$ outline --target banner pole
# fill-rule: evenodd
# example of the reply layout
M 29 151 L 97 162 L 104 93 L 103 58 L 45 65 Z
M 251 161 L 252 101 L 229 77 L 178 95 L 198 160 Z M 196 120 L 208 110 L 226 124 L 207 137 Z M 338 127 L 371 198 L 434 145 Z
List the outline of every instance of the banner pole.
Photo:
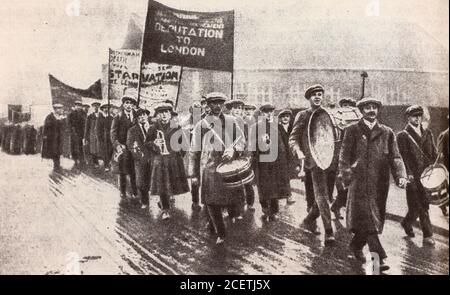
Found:
M 232 55 L 232 64 L 231 81 L 231 100 L 235 99 L 234 98 L 234 32 L 235 34 L 234 30 L 235 16 L 235 11 L 233 9 L 233 38 Z
M 109 48 L 108 53 L 108 61 L 107 76 L 107 93 L 108 111 L 108 117 L 110 117 L 110 70 L 111 52 L 111 48 Z
M 180 76 L 179 80 L 177 93 L 175 105 L 175 111 L 177 110 L 179 99 L 179 95 L 181 87 L 182 78 L 183 72 L 184 67 L 182 65 L 180 71 Z

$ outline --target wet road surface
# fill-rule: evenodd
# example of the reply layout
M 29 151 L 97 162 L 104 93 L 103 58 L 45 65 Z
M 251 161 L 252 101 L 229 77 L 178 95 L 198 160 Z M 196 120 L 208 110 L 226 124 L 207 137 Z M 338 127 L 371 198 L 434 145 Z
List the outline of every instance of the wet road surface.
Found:
M 151 197 L 149 210 L 142 210 L 137 202 L 121 201 L 113 177 L 100 169 L 90 168 L 82 171 L 72 168 L 72 161 L 64 159 L 62 163 L 64 170 L 60 173 L 52 173 L 51 161 L 41 160 L 39 156 L 11 156 L 0 152 L 1 171 L 0 176 L 0 274 L 209 274 L 364 274 L 364 268 L 349 256 L 348 243 L 351 235 L 344 228 L 346 222 L 334 220 L 337 242 L 334 247 L 323 247 L 323 236 L 315 236 L 301 229 L 299 225 L 307 213 L 303 195 L 295 188 L 294 195 L 297 202 L 289 206 L 280 200 L 280 221 L 263 224 L 259 203 L 255 204 L 256 212 L 246 211 L 243 220 L 239 220 L 234 224 L 227 222 L 228 237 L 224 245 L 215 246 L 215 239 L 206 228 L 205 211 L 191 211 L 191 194 L 176 196 L 170 220 L 161 220 L 156 196 Z M 406 238 L 398 222 L 388 220 L 381 240 L 389 256 L 388 262 L 392 269 L 385 274 L 448 274 L 448 237 L 435 235 L 436 244 L 434 248 L 422 247 L 422 235 L 416 228 L 416 238 Z

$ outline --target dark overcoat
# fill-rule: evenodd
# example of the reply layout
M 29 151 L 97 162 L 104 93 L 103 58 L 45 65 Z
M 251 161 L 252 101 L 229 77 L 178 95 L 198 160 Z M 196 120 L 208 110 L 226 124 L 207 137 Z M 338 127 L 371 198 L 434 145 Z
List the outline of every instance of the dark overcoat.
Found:
M 118 165 L 118 169 L 114 169 L 114 172 L 118 174 L 130 174 L 134 168 L 134 164 L 132 156 L 130 152 L 126 147 L 127 135 L 128 131 L 135 123 L 136 115 L 133 111 L 133 121 L 129 121 L 123 110 L 113 119 L 111 126 L 111 133 L 110 131 L 111 142 L 115 151 L 119 145 L 125 146 L 125 150 L 119 158 Z
M 138 188 L 148 191 L 150 186 L 151 168 L 152 153 L 149 147 L 145 145 L 146 140 L 148 131 L 144 131 L 139 124 L 135 124 L 134 126 L 129 129 L 127 137 L 127 148 L 131 153 L 134 163 L 135 170 L 136 176 L 136 183 Z
M 385 219 L 387 198 L 390 184 L 390 171 L 397 182 L 401 178 L 406 178 L 406 170 L 398 148 L 395 134 L 390 128 L 384 125 L 377 123 L 371 131 L 362 119 L 358 122 L 346 128 L 339 159 L 339 169 L 340 173 L 346 172 L 352 175 L 348 191 L 347 210 L 346 212 L 347 216 L 346 220 L 348 229 L 353 232 L 382 233 Z
M 421 127 L 422 136 L 416 133 L 412 127 L 408 124 L 403 131 L 400 132 L 397 136 L 398 146 L 406 168 L 407 174 L 412 176 L 414 179 L 408 183 L 406 191 L 409 208 L 420 206 L 422 208 L 428 210 L 429 204 L 426 198 L 424 189 L 420 181 L 420 177 L 425 168 L 433 163 L 437 157 L 437 153 L 432 133 L 429 129 L 424 129 Z
M 253 165 L 256 176 L 256 180 L 259 196 L 261 201 L 266 201 L 272 199 L 280 199 L 289 197 L 291 195 L 290 178 L 289 164 L 288 160 L 289 156 L 289 148 L 284 140 L 280 132 L 285 131 L 281 125 L 267 122 L 267 120 L 263 119 L 253 126 L 250 131 L 250 136 L 249 149 L 253 155 Z M 266 161 L 261 158 L 262 155 L 270 155 L 274 153 L 273 161 Z M 266 133 L 269 137 L 269 142 L 263 138 Z
M 113 149 L 111 141 L 111 137 L 110 135 L 113 118 L 112 116 L 106 116 L 101 113 L 100 112 L 96 122 L 96 128 L 95 132 L 96 132 L 99 157 L 105 161 L 109 161 L 112 157 Z
M 82 110 L 73 110 L 68 116 L 68 122 L 70 129 L 70 140 L 72 159 L 74 160 L 78 160 L 83 158 L 83 141 L 85 128 L 86 118 L 86 113 Z
M 163 124 L 159 120 L 149 128 L 146 140 L 146 146 L 153 152 L 151 166 L 150 191 L 150 195 L 179 195 L 189 192 L 189 186 L 187 180 L 183 159 L 185 153 L 182 149 L 177 151 L 172 146 L 173 142 L 177 142 L 181 146 L 183 138 L 183 131 L 180 126 L 171 126 L 171 123 Z M 167 150 L 170 153 L 164 156 L 158 146 L 156 146 L 154 142 L 158 135 L 158 131 L 161 131 L 164 135 Z
M 41 152 L 42 158 L 51 159 L 58 157 L 62 154 L 62 120 L 58 120 L 52 112 L 46 118 L 44 122 L 43 130 L 42 143 L 42 150 Z

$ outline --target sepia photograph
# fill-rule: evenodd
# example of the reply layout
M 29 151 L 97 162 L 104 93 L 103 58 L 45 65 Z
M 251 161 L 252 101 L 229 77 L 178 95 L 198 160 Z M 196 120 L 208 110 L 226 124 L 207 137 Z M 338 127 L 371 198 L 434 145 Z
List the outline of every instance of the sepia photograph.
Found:
M 174 290 L 214 292 L 230 290 L 263 291 L 274 290 L 275 282 L 252 276 L 301 275 L 449 275 L 449 2 L 445 0 L 156 0 L 27 0 L 4 3 L 0 8 L 0 146 L 0 275 L 179 275 Z M 250 276 L 218 283 L 208 276 Z

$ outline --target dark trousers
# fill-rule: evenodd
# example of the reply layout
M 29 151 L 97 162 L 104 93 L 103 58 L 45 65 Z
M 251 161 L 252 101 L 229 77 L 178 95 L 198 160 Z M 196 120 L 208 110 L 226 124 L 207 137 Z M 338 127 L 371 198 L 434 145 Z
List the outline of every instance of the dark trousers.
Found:
M 279 212 L 279 203 L 278 199 L 270 199 L 272 200 L 260 201 L 260 203 L 264 214 L 269 215 L 273 215 Z
M 414 222 L 419 218 L 420 223 L 424 238 L 430 237 L 433 235 L 432 231 L 432 227 L 428 210 L 429 210 L 429 206 L 426 201 L 425 193 L 421 184 L 413 184 L 407 186 L 406 193 L 407 199 L 408 211 L 403 221 L 406 226 L 411 227 Z
M 380 259 L 384 259 L 388 257 L 385 251 L 380 242 L 378 234 L 374 233 L 375 234 L 364 232 L 356 232 L 353 237 L 351 241 L 350 246 L 353 250 L 362 250 L 366 243 L 369 247 L 370 252 L 372 252 L 377 253 Z
M 128 174 L 121 174 L 123 173 L 119 174 L 119 185 L 121 194 L 126 194 L 127 175 Z M 133 194 L 136 195 L 137 193 L 136 179 L 134 169 L 132 169 L 132 171 L 130 174 L 130 181 L 131 189 Z
M 52 158 L 53 162 L 53 169 L 59 169 L 60 167 L 60 156 L 56 156 Z
M 208 214 L 209 222 L 211 222 L 218 236 L 225 239 L 226 233 L 225 223 L 222 214 L 222 207 L 217 205 L 207 205 Z
M 312 175 L 311 169 L 309 169 L 305 168 L 304 173 L 305 171 L 305 176 L 304 180 L 305 186 L 305 191 L 307 207 L 307 211 L 309 212 L 315 202 L 315 198 L 314 191 Z M 336 172 L 334 171 L 327 171 L 326 180 L 328 191 L 328 198 L 331 203 L 333 200 L 333 195 L 336 178 Z
M 337 196 L 333 203 L 333 207 L 339 210 L 340 209 L 346 206 L 347 201 L 348 189 L 340 188 L 338 188 L 337 191 Z
M 328 179 L 329 181 L 328 171 L 325 171 L 315 166 L 311 171 L 311 175 L 315 200 L 314 204 L 305 219 L 305 221 L 310 223 L 315 222 L 318 217 L 321 217 L 323 222 L 324 228 L 326 233 L 329 234 L 333 233 L 331 222 L 331 216 L 329 204 L 329 186 Z
M 141 203 L 144 205 L 149 205 L 149 191 L 150 190 L 146 189 L 139 188 L 138 191 L 139 197 L 140 195 Z
M 91 154 L 92 163 L 96 165 L 99 164 L 99 157 L 93 154 Z
M 191 187 L 192 203 L 196 203 L 197 205 L 200 201 L 200 196 L 199 198 L 200 192 L 200 188 L 198 183 L 194 184 L 192 184 Z
M 170 208 L 170 196 L 168 195 L 160 195 L 160 202 L 163 210 L 169 210 Z
M 253 206 L 254 204 L 255 198 L 255 194 L 253 186 L 250 184 L 246 184 L 244 187 L 245 190 L 246 200 L 247 205 Z

